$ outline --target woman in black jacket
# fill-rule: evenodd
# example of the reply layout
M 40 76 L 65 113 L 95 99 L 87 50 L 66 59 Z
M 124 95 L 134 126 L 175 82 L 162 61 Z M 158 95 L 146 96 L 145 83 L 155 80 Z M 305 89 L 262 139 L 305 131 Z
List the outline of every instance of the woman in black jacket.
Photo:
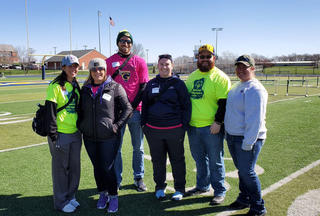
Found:
M 97 205 L 97 209 L 104 209 L 109 201 L 108 212 L 116 212 L 118 209 L 118 197 L 116 176 L 114 167 L 114 163 L 120 144 L 120 133 L 121 127 L 125 125 L 125 122 L 132 111 L 131 106 L 124 89 L 109 76 L 107 76 L 106 69 L 106 64 L 104 60 L 96 57 L 89 62 L 89 76 L 81 90 L 79 122 L 79 128 L 83 135 L 84 143 L 94 168 L 94 175 L 98 191 L 100 195 Z
M 188 92 L 184 82 L 177 77 L 172 75 L 173 64 L 171 55 L 159 55 L 158 65 L 159 73 L 154 79 L 149 81 L 143 95 L 142 104 L 142 116 L 141 123 L 149 145 L 153 166 L 153 174 L 156 185 L 156 198 L 160 200 L 165 198 L 166 178 L 166 159 L 168 153 L 173 172 L 175 192 L 172 197 L 172 200 L 181 200 L 185 191 L 185 181 L 186 169 L 184 151 L 184 140 L 185 134 L 191 115 L 191 105 Z

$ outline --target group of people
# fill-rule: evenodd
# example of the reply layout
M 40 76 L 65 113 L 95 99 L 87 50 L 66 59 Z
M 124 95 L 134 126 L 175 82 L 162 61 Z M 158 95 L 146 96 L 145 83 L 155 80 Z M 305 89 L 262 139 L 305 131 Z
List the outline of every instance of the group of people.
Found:
M 49 84 L 46 98 L 48 141 L 52 158 L 52 172 L 54 208 L 67 213 L 75 211 L 80 204 L 74 197 L 79 185 L 80 173 L 80 155 L 82 139 L 94 169 L 94 177 L 100 196 L 97 203 L 97 209 L 105 209 L 108 205 L 108 212 L 118 212 L 118 191 L 121 187 L 122 175 L 122 163 L 121 150 L 126 124 L 129 128 L 133 150 L 132 162 L 133 174 L 133 182 L 138 192 L 147 191 L 144 181 L 144 154 L 143 139 L 145 135 L 150 151 L 153 168 L 153 177 L 155 184 L 155 197 L 162 201 L 166 196 L 166 163 L 168 155 L 172 168 L 175 191 L 172 196 L 171 200 L 181 200 L 185 196 L 190 196 L 208 192 L 211 186 L 215 191 L 210 204 L 215 205 L 223 203 L 226 194 L 223 140 L 227 140 L 229 150 L 239 174 L 239 197 L 229 206 L 234 209 L 251 208 L 247 215 L 265 215 L 266 211 L 261 194 L 260 181 L 254 170 L 258 156 L 266 138 L 265 116 L 268 93 L 263 86 L 255 77 L 255 66 L 254 59 L 247 55 L 240 56 L 236 61 L 236 74 L 241 81 L 232 86 L 229 77 L 215 66 L 215 55 L 214 48 L 208 44 L 201 46 L 198 51 L 197 62 L 198 69 L 190 74 L 186 82 L 173 74 L 173 60 L 170 54 L 158 55 L 158 75 L 149 81 L 147 65 L 144 60 L 131 52 L 133 37 L 127 30 L 119 31 L 116 41 L 119 51 L 105 60 L 98 58 L 92 59 L 88 66 L 89 74 L 81 89 L 76 78 L 79 66 L 78 58 L 70 54 L 62 59 L 62 73 Z M 190 151 L 197 167 L 196 187 L 186 192 L 186 166 L 184 152 L 184 141 L 186 131 L 189 139 Z M 60 110 L 65 104 L 69 104 L 65 109 Z

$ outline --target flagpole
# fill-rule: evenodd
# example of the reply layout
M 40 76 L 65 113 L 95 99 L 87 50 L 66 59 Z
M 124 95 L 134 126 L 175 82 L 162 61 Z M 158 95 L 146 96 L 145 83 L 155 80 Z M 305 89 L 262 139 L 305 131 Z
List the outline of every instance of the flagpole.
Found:
M 100 15 L 101 13 L 98 9 L 98 29 L 99 43 L 99 51 L 101 54 L 101 47 L 100 32 Z
M 71 27 L 72 29 L 71 22 L 71 8 L 69 8 L 69 22 L 70 36 L 70 54 L 72 54 L 72 32 Z
M 110 48 L 109 52 L 110 50 L 109 56 L 111 56 L 111 26 L 110 28 L 111 24 L 109 21 L 109 50 Z M 109 17 L 109 19 L 110 19 L 110 18 Z

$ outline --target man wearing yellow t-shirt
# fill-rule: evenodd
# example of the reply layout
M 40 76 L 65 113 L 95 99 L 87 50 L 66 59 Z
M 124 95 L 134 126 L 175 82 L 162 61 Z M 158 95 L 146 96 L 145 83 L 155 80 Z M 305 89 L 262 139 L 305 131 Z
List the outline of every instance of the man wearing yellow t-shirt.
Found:
M 203 193 L 209 191 L 211 185 L 214 190 L 214 196 L 209 205 L 214 205 L 221 204 L 224 200 L 226 189 L 224 183 L 225 175 L 223 141 L 224 136 L 223 121 L 224 117 L 227 94 L 230 88 L 231 84 L 229 77 L 215 66 L 215 58 L 213 46 L 207 44 L 200 47 L 197 62 L 198 69 L 190 74 L 186 82 L 192 105 L 192 112 L 190 124 L 188 131 L 189 142 L 191 153 L 196 163 L 197 171 L 197 178 L 196 187 L 188 191 L 186 195 L 194 195 Z

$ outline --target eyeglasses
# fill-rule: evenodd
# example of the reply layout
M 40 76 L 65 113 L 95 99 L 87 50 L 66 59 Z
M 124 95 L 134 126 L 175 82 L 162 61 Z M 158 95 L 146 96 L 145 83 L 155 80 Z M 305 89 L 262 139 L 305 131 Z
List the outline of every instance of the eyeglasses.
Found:
M 161 54 L 163 55 L 159 55 L 159 60 L 158 61 L 163 58 L 171 60 L 172 63 L 172 56 L 169 54 Z
M 95 72 L 105 70 L 105 68 L 103 67 L 94 67 L 90 69 L 90 71 Z
M 200 55 L 199 58 L 202 59 L 209 59 L 213 56 L 211 55 Z
M 124 44 L 125 43 L 131 44 L 133 42 L 130 40 L 120 39 L 119 42 Z

